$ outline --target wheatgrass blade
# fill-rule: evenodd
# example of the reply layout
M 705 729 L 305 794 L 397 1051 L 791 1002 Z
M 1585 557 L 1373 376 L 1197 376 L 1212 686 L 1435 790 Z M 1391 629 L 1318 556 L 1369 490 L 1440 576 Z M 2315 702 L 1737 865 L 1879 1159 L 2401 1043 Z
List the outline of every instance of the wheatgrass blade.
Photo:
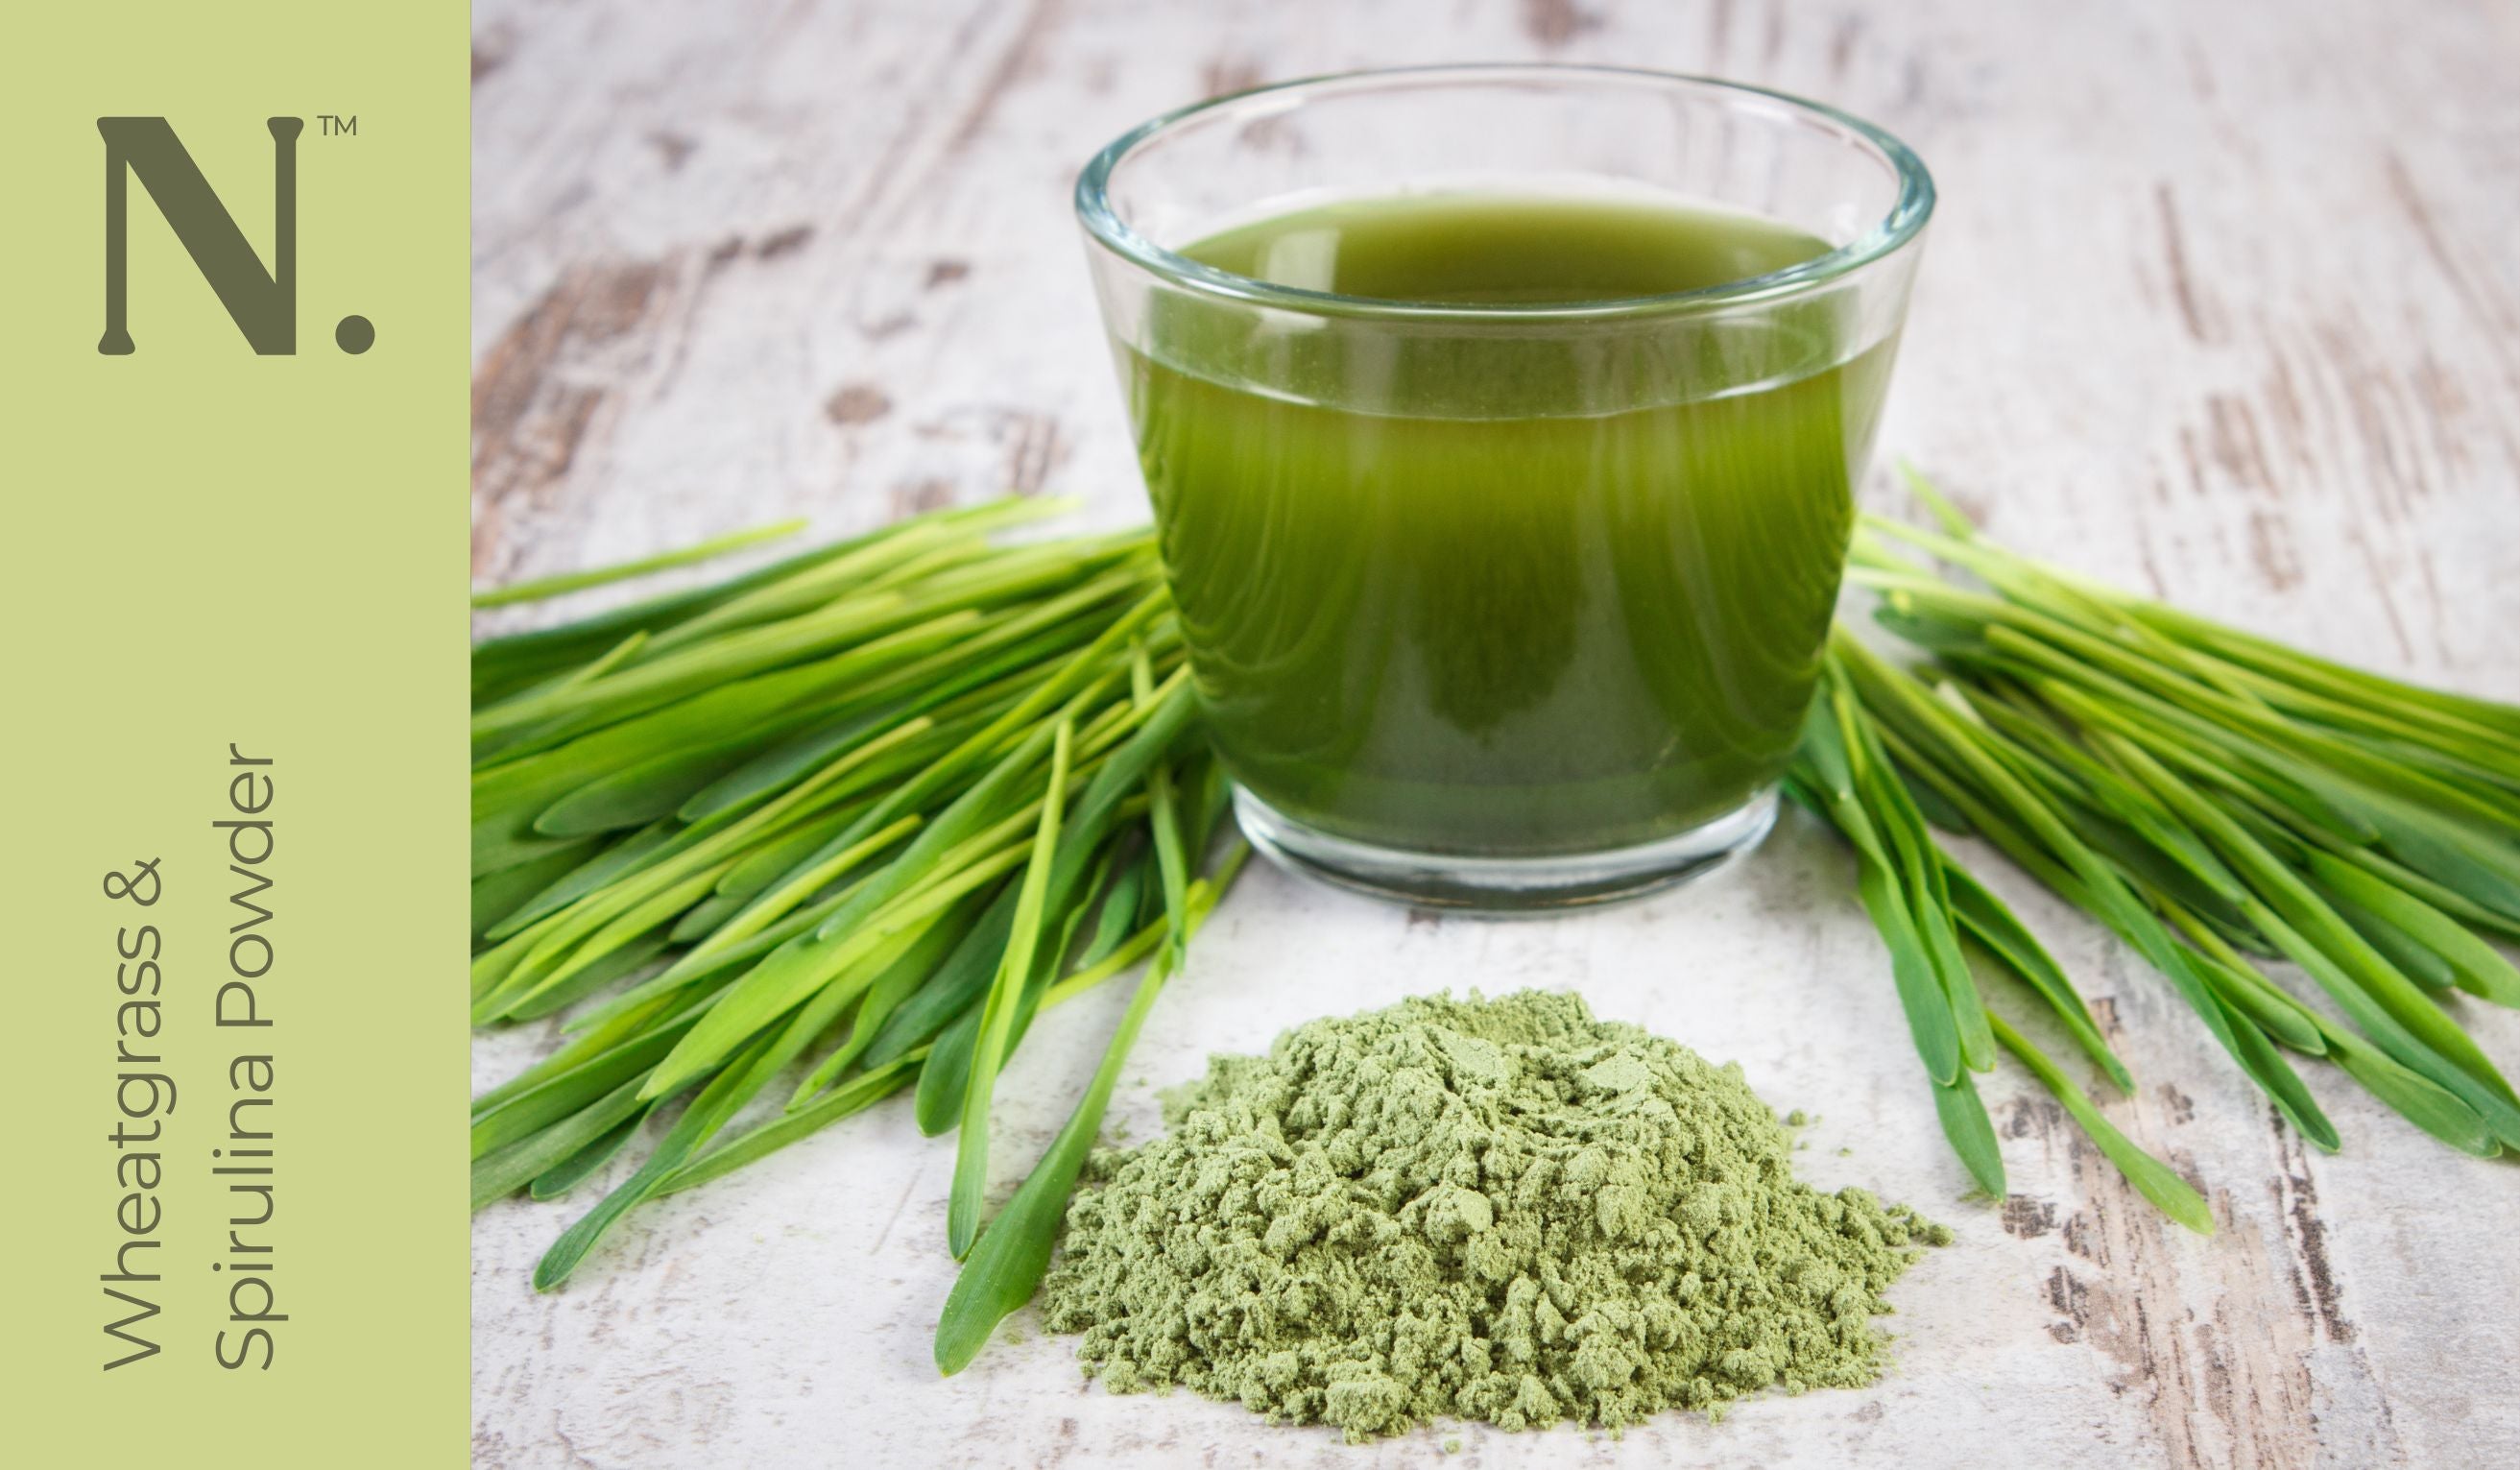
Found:
M 1863 720 L 1842 674 L 1832 672 L 1823 688 L 1837 722 L 1854 791 L 1875 832 L 1886 838 L 1906 916 L 1942 991 L 1954 1026 L 1958 1053 L 1962 1069 L 1984 1072 L 1995 1066 L 1994 1041 L 1985 1022 L 1974 980 L 1961 953 L 1941 862 L 1921 813 L 1890 771 L 1888 758 L 1868 723 Z
M 1832 712 L 1817 700 L 1806 720 L 1793 790 L 1808 796 L 1819 813 L 1833 822 L 1855 850 L 1858 860 L 1858 896 L 1890 953 L 1893 980 L 1917 1052 L 1935 1085 L 1948 1087 L 1962 1070 L 1957 1028 L 1951 1015 L 1949 998 L 1909 914 L 1906 897 L 1869 815 L 1857 797 L 1842 731 Z
M 1991 1017 L 1991 1026 L 2002 1044 L 2024 1062 L 2134 1187 L 2172 1219 L 2203 1235 L 2216 1232 L 2212 1212 L 2201 1195 L 2173 1170 L 2133 1143 L 2101 1114 L 2080 1087 L 2042 1052 L 2000 1017 Z
M 652 1195 L 658 1184 L 725 1123 L 748 1096 L 753 1063 L 770 1054 L 777 1038 L 766 1034 L 756 1038 L 704 1085 L 635 1173 L 612 1191 L 558 1237 L 536 1265 L 532 1281 L 537 1290 L 553 1290 L 564 1282 L 584 1258 L 627 1212 Z M 644 1087 L 634 1102 L 647 1095 Z
M 2319 900 L 2314 892 L 2230 820 L 2133 743 L 2102 731 L 2140 775 L 2206 835 L 2264 896 L 2245 905 L 2253 924 L 2323 987 L 2362 1031 L 2395 1059 L 2468 1102 L 2505 1143 L 2520 1143 L 2520 1106 L 2490 1060 L 2438 1006 Z
M 470 605 L 476 611 L 543 599 L 709 560 L 772 540 L 781 539 L 802 530 L 809 523 L 800 518 L 733 532 L 666 552 L 608 566 L 523 581 L 473 593 Z
M 2177 988 L 2218 1042 L 2305 1134 L 2330 1150 L 2337 1145 L 2334 1130 L 2279 1055 L 2237 1035 L 2228 1012 L 2157 917 L 2147 909 L 2113 866 L 2078 838 L 2053 808 L 1984 747 L 1979 728 L 1962 719 L 1906 675 L 1840 631 L 1832 637 L 1870 712 L 1889 714 L 1952 764 L 1956 776 L 1984 790 L 1988 802 L 1979 803 L 1958 782 L 1945 791 L 1963 805 L 1979 829 L 2036 871 L 2070 874 L 2070 887 L 2058 890 L 2121 936 Z M 1934 758 L 1919 756 L 1907 761 L 1912 767 Z
M 1046 892 L 1045 909 L 1064 913 L 1075 900 L 1075 890 L 1154 763 L 1167 756 L 1192 730 L 1196 708 L 1184 669 L 1164 681 L 1139 728 L 1089 781 L 1066 827 Z M 955 1029 L 938 1036 L 937 1047 L 920 1080 L 919 1116 L 923 1128 L 941 1131 L 941 1120 L 959 1117 L 969 1079 L 970 1051 L 959 1043 Z M 1058 956 L 1038 956 L 1026 986 L 1018 993 L 1009 1046 L 1023 1035 Z
M 585 863 L 600 844 L 594 839 L 561 846 L 530 861 L 487 873 L 474 879 L 471 888 L 471 934 L 476 943 L 487 938 L 495 928 L 559 880 Z
M 1941 858 L 1956 916 L 1964 930 L 2009 972 L 2039 994 L 2088 1056 L 2104 1071 L 2123 1093 L 2134 1091 L 2132 1075 L 2107 1042 L 2074 983 L 2026 926 L 1966 869 L 1945 853 Z
M 836 1022 L 886 965 L 917 941 L 916 932 L 904 932 L 894 947 L 873 949 L 860 969 L 838 973 L 779 1028 L 766 1032 L 736 1052 L 705 1085 L 636 1172 L 561 1236 L 538 1264 L 535 1275 L 537 1290 L 556 1288 L 627 1212 L 656 1193 L 666 1179 L 730 1122 L 752 1097 Z M 656 1087 L 652 1073 L 640 1094 L 652 1100 L 679 1090 L 679 1086 Z
M 474 1212 L 520 1189 L 627 1122 L 637 1122 L 652 1105 L 637 1095 L 637 1079 L 620 1085 L 592 1104 L 539 1131 L 472 1160 L 471 1171 L 471 1209 Z
M 782 1116 L 689 1161 L 667 1176 L 655 1192 L 660 1195 L 678 1192 L 725 1175 L 863 1109 L 911 1083 L 925 1054 L 923 1048 L 916 1048 L 881 1065 L 863 1072 L 804 1108 Z
M 961 513 L 946 512 L 888 525 L 866 534 L 814 547 L 722 582 L 653 598 L 560 625 L 485 639 L 473 646 L 472 703 L 481 709 L 549 674 L 580 666 L 631 635 L 662 632 L 755 588 L 788 578 L 874 542 L 904 533 L 927 519 L 941 519 Z
M 983 1006 L 971 1079 L 966 1089 L 948 1206 L 948 1245 L 957 1260 L 967 1254 L 978 1231 L 989 1141 L 989 1111 L 997 1069 L 1009 1051 L 1015 994 L 1024 984 L 1043 932 L 1045 898 L 1064 810 L 1074 739 L 1073 721 L 1063 718 L 1055 728 L 1048 789 L 1021 882 L 1009 943 Z
M 536 995 L 508 1009 L 501 1019 L 522 1022 L 540 1018 L 574 1005 L 633 974 L 659 958 L 674 943 L 670 933 L 660 928 L 631 941 L 591 961 L 560 981 L 539 989 Z
M 658 1105 L 650 1102 L 641 1111 L 624 1118 L 608 1130 L 533 1177 L 526 1188 L 529 1197 L 539 1202 L 562 1197 L 606 1166 L 625 1148 Z
M 2331 893 L 2346 897 L 2413 939 L 2444 960 L 2460 988 L 2503 1006 L 2520 1006 L 2520 972 L 2501 953 L 2448 915 L 2412 894 L 2361 867 L 2315 848 L 2305 855 L 2312 878 Z
M 785 1108 L 791 1113 L 807 1106 L 862 1056 L 902 1001 L 934 979 L 945 962 L 969 936 L 992 900 L 985 889 L 967 896 L 872 981 L 852 1019 L 848 1035 L 831 1050 L 791 1094 Z
M 2006 1192 L 2005 1172 L 1991 1121 L 1968 1071 L 1962 1069 L 1950 1083 L 1933 1083 L 1933 1091 L 1938 1119 L 1948 1140 L 1980 1191 L 1991 1200 L 2002 1200 Z
M 1030 1300 L 1047 1268 L 1059 1223 L 1086 1159 L 1099 1135 L 1102 1116 L 1127 1055 L 1175 961 L 1175 949 L 1159 946 L 1083 1097 L 1048 1150 L 968 1252 L 940 1315 L 934 1355 L 940 1371 L 949 1375 L 968 1365 L 1004 1317 Z
M 519 904 L 483 936 L 490 941 L 503 941 L 538 921 L 606 887 L 648 863 L 678 835 L 672 823 L 657 822 L 621 837 L 597 850 Z

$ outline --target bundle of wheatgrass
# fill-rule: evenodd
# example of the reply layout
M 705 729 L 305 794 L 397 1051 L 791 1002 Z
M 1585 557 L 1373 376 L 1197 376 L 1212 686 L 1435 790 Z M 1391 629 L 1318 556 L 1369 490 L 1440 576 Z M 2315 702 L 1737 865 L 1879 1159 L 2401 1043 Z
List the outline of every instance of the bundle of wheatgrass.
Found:
M 1983 1188 L 2002 1193 L 2002 1165 L 1968 1074 L 1992 1067 L 1997 1040 L 2021 1054 L 2089 1127 L 2097 1118 L 2062 1075 L 1982 1008 L 1963 946 L 2026 983 L 2119 1087 L 2130 1080 L 2062 973 L 2010 914 L 1935 845 L 1924 823 L 1977 835 L 2121 937 L 2171 983 L 2232 1060 L 2307 1138 L 2332 1152 L 2339 1136 L 2284 1054 L 2325 1058 L 2426 1133 L 2479 1157 L 2520 1144 L 2520 1098 L 2456 1020 L 2460 994 L 2520 1006 L 2520 975 L 2494 942 L 2520 938 L 2520 709 L 2409 685 L 2323 661 L 2036 564 L 1991 544 L 1926 483 L 1913 481 L 1941 532 L 1866 517 L 1849 576 L 1880 593 L 1877 620 L 1932 656 L 1920 668 L 1904 669 L 1839 627 L 1793 784 L 1858 847 L 1863 897 L 1892 950 L 1895 979 L 1951 1140 Z M 2210 1223 L 2192 1190 L 2118 1137 L 2093 1130 L 2114 1161 L 2171 1215 L 2202 1228 Z M 2333 1004 L 2331 1012 L 2276 983 L 2258 962 L 2288 960 Z M 1971 589 L 1893 548 L 1898 541 L 1978 581 Z
M 991 534 L 1043 509 L 1012 502 L 922 517 L 713 585 L 562 626 L 480 643 L 473 658 L 473 1020 L 485 1025 L 567 1012 L 565 1045 L 473 1102 L 473 1207 L 523 1188 L 544 1199 L 569 1191 L 669 1115 L 640 1168 L 562 1235 L 536 1268 L 537 1287 L 556 1287 L 627 1211 L 646 1200 L 724 1174 L 909 1085 L 925 1130 L 959 1129 L 948 1244 L 967 1258 L 964 1319 L 1028 1298 L 1054 1226 L 1146 1010 L 1243 854 L 1224 818 L 1224 781 L 1195 732 L 1179 631 L 1146 532 L 998 545 Z M 1036 1012 L 1153 956 L 1101 1068 L 1056 1146 L 983 1233 L 980 1221 L 994 1079 Z M 753 533 L 639 564 L 488 594 L 481 602 L 512 602 L 686 562 L 761 538 Z

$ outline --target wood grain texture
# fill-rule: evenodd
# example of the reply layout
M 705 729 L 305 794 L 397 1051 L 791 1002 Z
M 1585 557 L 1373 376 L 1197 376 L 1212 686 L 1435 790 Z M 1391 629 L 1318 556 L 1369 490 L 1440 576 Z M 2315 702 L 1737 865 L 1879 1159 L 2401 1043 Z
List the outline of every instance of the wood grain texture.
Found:
M 2502 3 L 2074 4 L 1281 0 L 1247 3 L 722 0 L 674 7 L 483 0 L 475 8 L 474 573 L 501 581 L 632 556 L 803 511 L 832 532 L 1009 489 L 1075 494 L 1099 524 L 1142 519 L 1144 504 L 1067 207 L 1074 167 L 1124 126 L 1192 96 L 1324 70 L 1475 57 L 1600 61 L 1718 73 L 1818 96 L 1885 122 L 1928 159 L 1943 190 L 1882 446 L 1927 467 L 2007 542 L 2354 662 L 2520 700 L 2520 11 Z M 2163 1225 L 2017 1069 L 1989 1085 L 2016 1194 L 1999 1207 L 1963 1201 L 1839 850 L 1793 821 L 1749 864 L 1682 895 L 1545 926 L 1418 919 L 1255 871 L 1146 1030 L 1131 1077 L 1165 1083 L 1305 1018 L 1447 986 L 1580 986 L 1598 1007 L 1740 1063 L 1766 1097 L 1818 1112 L 1806 1171 L 1925 1205 L 1960 1233 L 1896 1289 L 1899 1369 L 1873 1392 L 1754 1401 L 1719 1425 L 1676 1416 L 1611 1440 L 1439 1431 L 1358 1450 L 1194 1399 L 1116 1399 L 1079 1385 L 1066 1343 L 1030 1335 L 940 1384 L 925 1344 L 952 1270 L 940 1245 L 949 1150 L 885 1107 L 726 1182 L 645 1211 L 558 1296 L 529 1292 L 530 1262 L 581 1205 L 500 1205 L 474 1221 L 475 1455 L 482 1466 L 1752 1464 L 2424 1466 L 2509 1464 L 2520 1442 L 2520 1170 L 2450 1155 L 2324 1069 L 2310 1074 L 2347 1147 L 2318 1156 L 2278 1125 L 2159 979 L 1999 862 L 1986 871 L 2096 997 L 2143 1087 L 2110 1116 L 2207 1188 L 2222 1231 L 2207 1242 Z M 1000 1186 L 1047 1141 L 1117 1015 L 1116 992 L 1046 1016 L 1008 1075 Z M 550 1043 L 528 1030 L 479 1039 L 485 1083 Z M 2465 1007 L 2488 1050 L 2520 1065 L 2520 1018 Z M 1114 1120 L 1151 1128 L 1149 1092 L 1126 1087 Z

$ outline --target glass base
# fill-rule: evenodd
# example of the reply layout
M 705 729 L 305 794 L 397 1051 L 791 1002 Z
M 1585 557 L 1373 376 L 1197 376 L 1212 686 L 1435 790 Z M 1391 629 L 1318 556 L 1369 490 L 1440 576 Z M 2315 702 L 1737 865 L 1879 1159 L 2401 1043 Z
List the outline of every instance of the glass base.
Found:
M 1699 877 L 1755 847 L 1774 824 L 1778 800 L 1774 788 L 1764 789 L 1738 808 L 1698 827 L 1655 842 L 1597 852 L 1534 858 L 1497 858 L 1423 852 L 1376 846 L 1328 834 L 1284 815 L 1238 784 L 1233 793 L 1239 826 L 1254 846 L 1283 868 L 1384 899 L 1417 906 L 1505 914 L 1543 911 L 1609 902 L 1655 892 Z

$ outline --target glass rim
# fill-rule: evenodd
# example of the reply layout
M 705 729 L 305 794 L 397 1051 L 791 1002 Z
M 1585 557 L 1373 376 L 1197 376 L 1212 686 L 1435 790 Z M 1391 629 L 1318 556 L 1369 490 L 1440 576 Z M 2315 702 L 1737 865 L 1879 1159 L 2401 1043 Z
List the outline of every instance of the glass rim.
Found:
M 1937 199 L 1931 176 L 1919 157 L 1894 134 L 1848 112 L 1782 91 L 1712 76 L 1648 69 L 1577 64 L 1500 63 L 1372 69 L 1290 79 L 1197 102 L 1157 115 L 1123 133 L 1092 157 L 1077 178 L 1073 198 L 1077 217 L 1097 244 L 1161 277 L 1215 296 L 1313 314 L 1436 321 L 1512 323 L 1571 321 L 1744 305 L 1788 297 L 1838 279 L 1895 253 L 1919 235 Z M 1385 79 L 1419 81 L 1578 80 L 1586 78 L 1679 83 L 1763 99 L 1813 115 L 1850 131 L 1877 151 L 1896 172 L 1900 190 L 1889 210 L 1856 239 L 1816 257 L 1761 275 L 1685 291 L 1591 301 L 1541 303 L 1444 303 L 1363 297 L 1285 286 L 1223 270 L 1157 245 L 1124 222 L 1110 204 L 1107 188 L 1114 169 L 1141 145 L 1186 121 L 1258 98 Z

